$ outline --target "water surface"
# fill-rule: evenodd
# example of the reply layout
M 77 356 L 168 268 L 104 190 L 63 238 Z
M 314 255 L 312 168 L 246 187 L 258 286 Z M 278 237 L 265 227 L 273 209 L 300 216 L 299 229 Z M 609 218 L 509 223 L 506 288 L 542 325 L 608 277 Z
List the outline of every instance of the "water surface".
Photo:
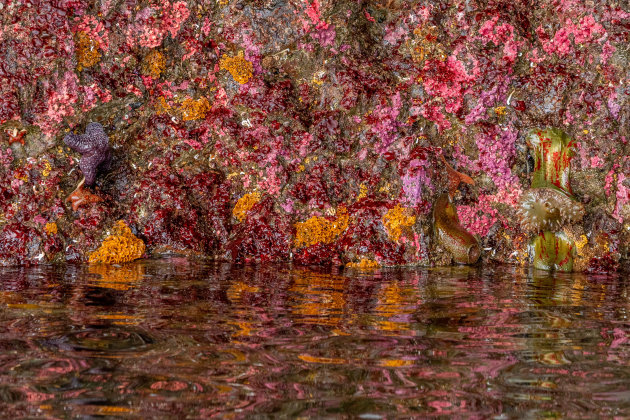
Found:
M 509 267 L 422 269 L 387 269 L 364 272 L 349 270 L 316 270 L 286 266 L 238 267 L 222 264 L 202 264 L 176 258 L 159 261 L 145 261 L 119 267 L 73 266 L 0 269 L 0 405 L 5 417 L 54 418 L 144 418 L 357 417 L 364 418 L 423 417 L 512 418 L 630 416 L 630 333 L 628 283 L 622 276 L 590 276 L 579 274 L 551 274 Z

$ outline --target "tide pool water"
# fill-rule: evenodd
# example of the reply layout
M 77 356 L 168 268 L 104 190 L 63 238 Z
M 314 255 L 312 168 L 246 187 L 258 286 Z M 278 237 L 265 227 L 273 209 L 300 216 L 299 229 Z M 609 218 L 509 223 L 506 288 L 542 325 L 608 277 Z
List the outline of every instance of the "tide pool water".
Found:
M 453 417 L 457 418 L 630 417 L 630 305 L 628 281 L 622 276 L 596 276 L 542 272 L 506 266 L 384 269 L 367 271 L 307 268 L 283 265 L 245 266 L 195 263 L 180 257 L 115 266 L 53 266 L 0 269 L 0 406 L 4 418 L 89 418 L 103 416 L 114 418 L 338 418 Z

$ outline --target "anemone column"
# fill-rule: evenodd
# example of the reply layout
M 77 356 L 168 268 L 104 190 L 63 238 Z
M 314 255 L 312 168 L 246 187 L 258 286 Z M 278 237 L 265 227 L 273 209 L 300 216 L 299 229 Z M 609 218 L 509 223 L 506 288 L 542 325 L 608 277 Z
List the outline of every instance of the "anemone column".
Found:
M 562 230 L 565 224 L 580 221 L 584 214 L 583 206 L 574 199 L 570 183 L 570 161 L 574 154 L 575 144 L 562 130 L 556 128 L 532 129 L 527 136 L 527 142 L 534 156 L 534 171 L 531 188 L 523 195 L 518 212 L 523 228 L 536 234 L 529 246 L 535 268 L 550 270 L 572 271 L 576 252 L 574 243 Z

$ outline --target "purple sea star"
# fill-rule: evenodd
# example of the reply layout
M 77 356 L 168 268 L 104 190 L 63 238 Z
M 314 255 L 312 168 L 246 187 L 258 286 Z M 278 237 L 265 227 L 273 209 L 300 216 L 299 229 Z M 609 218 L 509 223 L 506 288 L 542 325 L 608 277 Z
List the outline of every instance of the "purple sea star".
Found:
M 82 155 L 79 166 L 85 178 L 85 185 L 89 186 L 93 185 L 98 170 L 108 170 L 111 163 L 111 150 L 108 139 L 103 127 L 100 123 L 92 122 L 87 125 L 85 134 L 78 135 L 74 134 L 69 134 L 64 137 L 64 143 L 72 149 Z

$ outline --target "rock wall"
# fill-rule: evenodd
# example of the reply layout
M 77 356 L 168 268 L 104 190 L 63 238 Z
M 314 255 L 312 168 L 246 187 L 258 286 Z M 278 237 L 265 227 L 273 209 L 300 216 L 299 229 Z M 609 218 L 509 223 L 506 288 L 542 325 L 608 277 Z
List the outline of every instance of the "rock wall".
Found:
M 579 270 L 612 271 L 627 263 L 630 238 L 630 109 L 629 105 L 630 11 L 627 2 L 608 0 L 435 0 L 427 2 L 394 0 L 182 0 L 178 1 L 104 0 L 8 0 L 0 5 L 0 265 L 87 261 L 119 219 L 147 244 L 147 254 L 179 253 L 243 262 L 293 261 L 304 264 L 345 264 L 362 267 L 404 264 L 435 265 L 451 263 L 452 257 L 434 238 L 431 209 L 434 201 L 448 188 L 448 174 L 441 158 L 476 182 L 461 185 L 453 197 L 461 225 L 480 240 L 483 261 L 529 264 L 529 234 L 523 231 L 517 213 L 521 195 L 528 190 L 535 167 L 525 134 L 533 127 L 557 127 L 567 133 L 576 144 L 571 183 L 576 200 L 584 204 L 585 217 L 565 230 L 575 243 Z M 112 146 L 113 162 L 108 171 L 100 171 L 90 192 L 101 198 L 73 210 L 67 198 L 83 177 L 78 165 L 81 157 L 62 142 L 68 133 L 83 133 L 89 122 L 101 122 Z

